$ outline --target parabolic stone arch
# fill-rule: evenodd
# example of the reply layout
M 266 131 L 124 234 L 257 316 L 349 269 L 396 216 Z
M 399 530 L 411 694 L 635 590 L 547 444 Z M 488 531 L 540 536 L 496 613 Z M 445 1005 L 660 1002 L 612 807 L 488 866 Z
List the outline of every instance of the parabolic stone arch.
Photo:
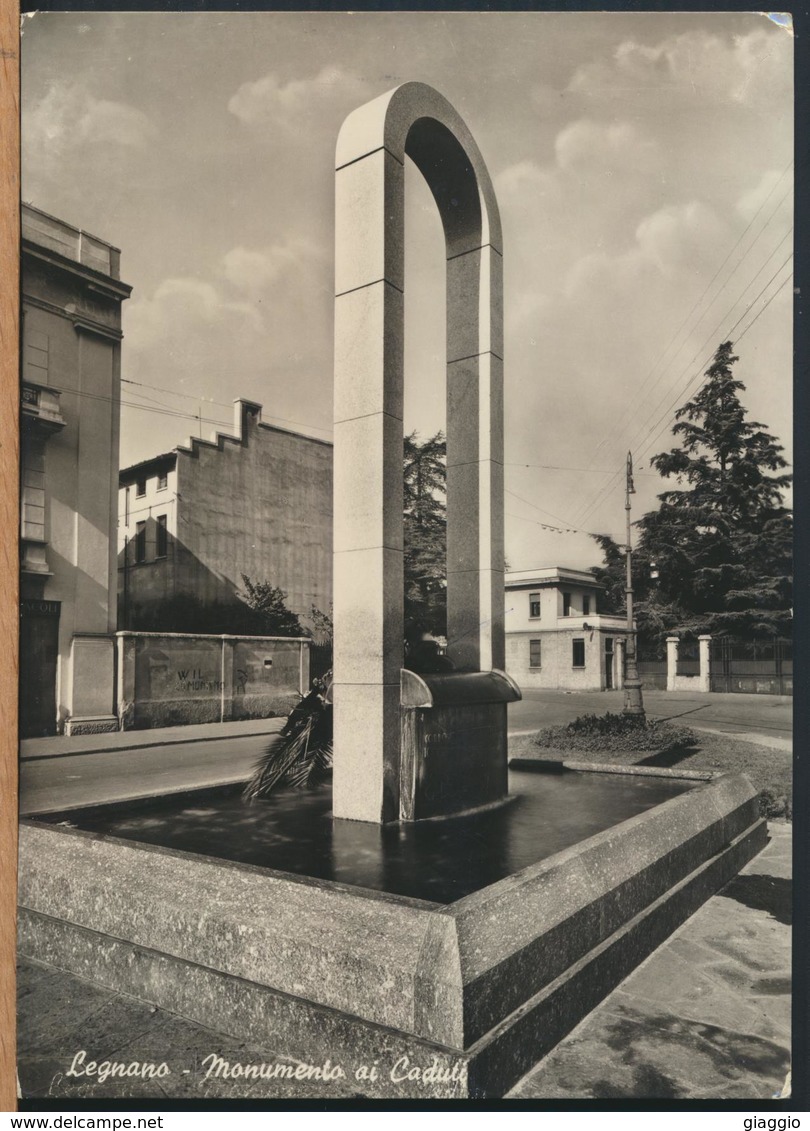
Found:
M 491 180 L 471 132 L 447 100 L 429 86 L 416 82 L 403 85 L 356 109 L 343 123 L 336 150 L 336 264 L 334 435 L 335 478 L 334 661 L 335 758 L 333 803 L 335 816 L 377 822 L 396 820 L 399 815 L 400 733 L 400 688 L 403 647 L 403 536 L 402 509 L 404 278 L 404 171 L 406 154 L 414 161 L 430 186 L 444 227 L 447 262 L 447 517 L 448 654 L 459 670 L 488 671 L 504 667 L 503 542 L 503 375 L 502 242 L 499 214 Z

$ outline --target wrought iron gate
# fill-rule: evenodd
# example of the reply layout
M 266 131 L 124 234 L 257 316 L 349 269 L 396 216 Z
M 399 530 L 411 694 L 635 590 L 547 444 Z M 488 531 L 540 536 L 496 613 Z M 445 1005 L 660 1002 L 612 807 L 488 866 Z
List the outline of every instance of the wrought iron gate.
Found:
M 784 639 L 737 641 L 724 637 L 717 637 L 712 640 L 711 649 L 710 684 L 712 692 L 742 692 L 766 694 L 793 695 L 793 681 L 792 641 Z

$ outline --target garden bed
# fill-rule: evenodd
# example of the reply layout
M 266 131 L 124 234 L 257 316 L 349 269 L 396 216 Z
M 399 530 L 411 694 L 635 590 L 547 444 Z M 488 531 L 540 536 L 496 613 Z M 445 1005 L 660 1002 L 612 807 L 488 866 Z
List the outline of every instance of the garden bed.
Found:
M 509 758 L 552 763 L 572 761 L 584 763 L 723 773 L 746 773 L 761 796 L 760 801 L 763 816 L 792 818 L 792 756 L 790 752 L 739 740 L 725 734 L 695 730 L 669 724 L 659 724 L 660 728 L 669 727 L 670 731 L 658 730 L 658 747 L 655 735 L 640 736 L 634 747 L 630 736 L 579 734 L 567 727 L 548 728 L 533 735 L 514 736 L 509 739 Z M 687 732 L 679 737 L 672 731 Z

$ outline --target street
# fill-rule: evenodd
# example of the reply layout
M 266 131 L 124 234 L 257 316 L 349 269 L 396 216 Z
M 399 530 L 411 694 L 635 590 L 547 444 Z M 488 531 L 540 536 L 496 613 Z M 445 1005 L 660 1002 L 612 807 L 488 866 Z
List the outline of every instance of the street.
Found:
M 770 739 L 781 748 L 789 748 L 792 734 L 792 697 L 749 694 L 701 694 L 644 690 L 643 701 L 648 718 L 678 720 L 691 727 L 744 736 L 767 745 L 772 744 L 762 739 Z M 523 689 L 523 700 L 509 706 L 509 734 L 532 732 L 544 727 L 566 724 L 579 715 L 621 711 L 624 704 L 623 691 L 601 692 L 571 692 L 531 689 Z
M 209 740 L 154 747 L 125 749 L 22 761 L 20 771 L 20 815 L 65 809 L 78 805 L 94 804 L 218 785 L 246 779 L 268 743 L 268 736 L 259 734 L 245 737 L 213 737 Z
M 27 740 L 23 745 L 20 779 L 20 811 L 23 815 L 217 785 L 246 779 L 271 736 L 284 724 L 281 719 L 256 722 L 262 733 L 242 734 L 232 732 L 251 724 L 212 724 L 102 736 Z M 678 719 L 695 728 L 723 732 L 782 749 L 790 749 L 792 704 L 791 698 L 759 695 L 705 695 L 644 691 L 645 708 L 650 719 Z M 517 735 L 568 722 L 585 713 L 621 712 L 624 701 L 623 692 L 575 693 L 527 689 L 522 701 L 509 705 L 509 734 Z M 163 733 L 167 744 L 155 745 Z M 98 750 L 99 745 L 119 747 Z

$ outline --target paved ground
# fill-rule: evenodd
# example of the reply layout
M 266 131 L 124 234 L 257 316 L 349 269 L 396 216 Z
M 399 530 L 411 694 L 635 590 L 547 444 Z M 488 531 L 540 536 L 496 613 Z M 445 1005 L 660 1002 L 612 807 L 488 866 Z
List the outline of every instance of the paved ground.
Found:
M 508 1095 L 516 1099 L 605 1099 L 672 1098 L 766 1100 L 781 1092 L 789 1066 L 790 986 L 790 825 L 775 822 L 768 847 L 659 948 Z M 324 1096 L 335 1098 L 353 1094 L 347 1080 L 334 1084 L 205 1080 L 200 1062 L 212 1052 L 241 1063 L 291 1062 L 282 1048 L 270 1049 L 236 1041 L 129 998 L 94 986 L 45 966 L 24 960 L 20 967 L 19 1074 L 24 1097 L 176 1098 Z M 103 1083 L 65 1076 L 74 1056 L 82 1048 L 89 1059 L 167 1063 L 172 1075 L 160 1080 L 116 1079 Z
M 59 735 L 43 738 L 31 738 L 22 740 L 20 744 L 21 761 L 55 758 L 80 754 L 113 753 L 125 750 L 193 743 L 207 741 L 213 737 L 224 738 L 263 736 L 278 729 L 283 720 L 277 719 L 258 719 L 180 726 L 142 730 L 132 730 L 103 734 L 77 735 L 71 736 Z
M 772 843 L 722 893 L 712 899 L 659 949 L 511 1092 L 514 1098 L 619 1098 L 623 1097 L 768 1098 L 781 1089 L 788 1068 L 790 955 L 789 902 L 790 826 L 778 822 L 771 825 Z M 264 1085 L 203 1080 L 196 1068 L 209 1051 L 242 1062 L 284 1060 L 284 1050 L 252 1047 L 35 963 L 24 962 L 21 969 L 20 1074 L 24 1093 L 34 1096 L 259 1096 Z M 23 813 L 174 791 L 244 779 L 281 721 L 269 720 L 95 736 L 28 740 L 22 745 L 21 792 Z M 789 749 L 791 700 L 777 697 L 647 692 L 644 701 L 651 718 L 681 717 L 690 724 Z M 510 709 L 510 734 L 568 721 L 582 713 L 622 709 L 623 695 L 530 691 Z M 100 1058 L 160 1061 L 170 1049 L 177 1071 L 160 1084 L 134 1080 L 108 1082 L 104 1088 L 63 1075 L 80 1047 Z M 277 1095 L 301 1095 L 301 1085 L 275 1084 Z M 351 1094 L 332 1085 L 329 1095 Z
M 651 719 L 678 719 L 690 727 L 722 732 L 763 745 L 771 744 L 783 749 L 790 749 L 792 730 L 792 697 L 748 694 L 718 694 L 702 695 L 685 692 L 643 691 L 644 708 Z M 509 733 L 529 732 L 548 726 L 564 724 L 581 714 L 621 711 L 624 701 L 624 692 L 569 692 L 524 689 L 523 700 L 509 706 Z
M 265 747 L 268 737 L 278 731 L 283 721 L 277 719 L 123 732 L 118 734 L 28 739 L 21 744 L 20 807 L 23 814 L 177 791 L 245 779 Z M 745 740 L 789 750 L 791 746 L 791 698 L 750 695 L 723 695 L 699 696 L 686 693 L 646 692 L 645 705 L 651 718 L 681 718 L 691 726 L 727 733 Z M 509 706 L 509 734 L 532 732 L 544 726 L 565 723 L 584 713 L 622 710 L 622 692 L 580 693 L 527 690 L 523 701 Z
M 769 1099 L 782 1090 L 790 1066 L 791 974 L 791 825 L 774 821 L 769 827 L 771 842 L 720 894 L 714 896 L 589 1015 L 562 1043 L 511 1091 L 510 1098 L 599 1099 L 640 1098 Z
M 247 735 L 218 733 L 218 723 L 207 727 L 171 728 L 175 730 L 205 731 L 204 735 L 192 734 L 190 741 L 171 740 L 168 745 L 137 745 L 99 752 L 83 750 L 75 754 L 50 757 L 25 758 L 20 765 L 20 811 L 21 815 L 65 809 L 74 806 L 123 800 L 245 780 L 271 737 L 282 727 L 283 720 L 264 720 L 261 732 Z M 152 736 L 153 742 L 167 733 L 155 730 L 135 734 Z M 42 744 L 56 740 L 43 738 Z M 127 732 L 119 737 L 127 740 Z

